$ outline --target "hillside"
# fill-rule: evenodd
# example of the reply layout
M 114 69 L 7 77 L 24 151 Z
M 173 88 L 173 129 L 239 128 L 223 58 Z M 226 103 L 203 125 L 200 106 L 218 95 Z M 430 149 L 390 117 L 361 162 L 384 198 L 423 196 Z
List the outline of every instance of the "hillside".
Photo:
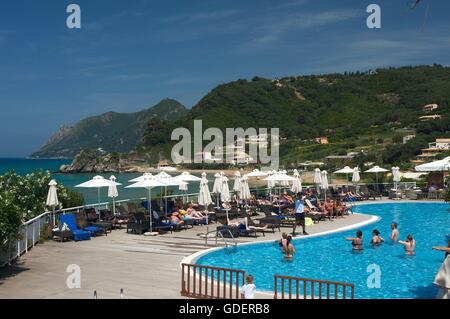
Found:
M 154 116 L 149 120 L 137 145 L 130 153 L 120 154 L 112 170 L 133 169 L 139 161 L 144 165 L 153 165 L 162 160 L 170 160 L 170 151 L 174 143 L 170 140 L 172 130 L 177 127 L 185 127 L 192 129 L 194 119 L 203 119 L 203 130 L 209 127 L 228 128 L 279 128 L 282 139 L 280 147 L 281 165 L 299 167 L 299 163 L 310 160 L 323 161 L 329 156 L 343 156 L 350 152 L 360 154 L 348 160 L 326 163 L 329 167 L 347 165 L 361 165 L 365 162 L 395 164 L 404 167 L 410 166 L 410 160 L 420 153 L 420 149 L 438 137 L 450 137 L 450 68 L 435 65 L 381 69 L 370 72 L 290 77 L 274 80 L 256 77 L 251 80 L 239 80 L 218 86 L 205 96 L 184 116 L 175 121 L 168 121 Z M 425 115 L 423 106 L 434 102 L 440 106 L 435 112 L 440 115 L 440 119 L 420 122 L 419 117 Z M 317 137 L 327 137 L 328 144 L 318 144 L 313 140 Z M 411 132 L 417 136 L 404 144 L 402 138 Z M 69 171 L 77 171 L 75 164 Z
M 102 114 L 98 116 L 94 116 L 81 120 L 72 127 L 64 126 L 55 134 L 36 152 L 31 155 L 31 157 L 39 158 L 48 157 L 73 157 L 83 149 L 100 149 L 106 152 L 117 152 L 126 153 L 133 149 L 138 141 L 141 137 L 148 122 L 151 118 L 155 118 L 166 121 L 171 121 L 176 120 L 186 115 L 187 109 L 177 101 L 169 99 L 165 99 L 154 106 L 142 111 L 134 113 L 120 113 L 110 112 Z
M 401 164 L 405 165 L 408 160 L 419 152 L 419 149 L 440 136 L 447 136 L 450 125 L 450 67 L 435 66 L 423 66 L 381 69 L 368 73 L 351 73 L 290 77 L 274 80 L 255 77 L 251 81 L 239 80 L 218 86 L 208 94 L 194 107 L 190 110 L 186 117 L 176 122 L 172 126 L 192 128 L 194 119 L 203 119 L 203 129 L 210 127 L 226 128 L 231 127 L 280 128 L 280 133 L 284 139 L 280 149 L 282 162 L 286 165 L 308 160 L 320 160 L 329 155 L 342 155 L 352 151 L 364 151 L 368 160 Z M 170 158 L 170 123 L 161 122 L 159 130 L 153 129 L 159 125 L 155 123 L 148 127 L 136 149 L 143 156 L 150 156 L 149 161 L 156 161 L 161 158 Z M 417 119 L 424 114 L 423 106 L 431 103 L 439 104 L 441 119 L 428 122 L 421 122 Z M 417 138 L 405 144 L 395 144 L 392 139 L 398 135 L 397 131 L 406 127 L 416 131 Z M 326 145 L 317 145 L 309 140 L 320 136 L 326 136 L 330 142 Z M 168 131 L 161 135 L 161 130 Z M 408 156 L 401 156 L 403 151 Z

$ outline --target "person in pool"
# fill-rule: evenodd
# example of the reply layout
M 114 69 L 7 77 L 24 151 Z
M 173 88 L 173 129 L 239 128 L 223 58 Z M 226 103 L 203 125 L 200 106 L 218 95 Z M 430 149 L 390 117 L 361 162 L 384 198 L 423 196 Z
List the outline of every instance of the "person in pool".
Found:
M 414 251 L 415 249 L 416 243 L 412 235 L 410 234 L 409 234 L 406 239 L 406 241 L 399 241 L 399 243 L 403 245 L 405 249 L 405 254 L 410 255 L 414 255 Z
M 358 230 L 356 233 L 356 237 L 352 237 L 346 238 L 347 241 L 351 241 L 352 243 L 352 249 L 355 251 L 361 251 L 363 248 L 363 240 L 362 238 L 363 234 L 361 230 Z
M 287 244 L 287 240 L 288 234 L 284 232 L 282 233 L 282 237 L 280 241 L 279 242 L 279 246 L 280 246 L 283 253 L 286 251 Z
M 434 250 L 441 251 L 445 252 L 445 256 L 444 260 L 445 259 L 450 255 L 450 240 L 448 240 L 448 245 L 447 247 L 443 246 L 435 246 L 431 248 Z
M 286 259 L 292 259 L 294 255 L 296 252 L 295 248 L 292 243 L 292 236 L 290 235 L 288 235 L 286 239 L 286 243 L 285 256 Z
M 399 234 L 398 227 L 397 223 L 393 222 L 391 225 L 391 230 L 390 240 L 394 242 L 397 242 L 399 238 Z
M 380 233 L 376 228 L 374 231 L 373 229 L 372 236 L 373 236 L 371 242 L 372 245 L 375 246 L 381 245 L 382 242 L 384 242 L 384 237 L 383 239 L 380 235 Z

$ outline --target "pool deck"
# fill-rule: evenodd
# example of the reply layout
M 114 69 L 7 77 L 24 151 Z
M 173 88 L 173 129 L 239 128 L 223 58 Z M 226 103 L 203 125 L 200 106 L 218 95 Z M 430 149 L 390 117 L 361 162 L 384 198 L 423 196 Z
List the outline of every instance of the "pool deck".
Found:
M 205 240 L 197 235 L 206 231 L 207 226 L 197 226 L 192 229 L 152 237 L 130 234 L 126 234 L 125 230 L 115 230 L 107 236 L 96 237 L 89 241 L 60 243 L 51 240 L 36 246 L 11 266 L 0 270 L 0 298 L 25 298 L 82 299 L 92 298 L 93 292 L 97 290 L 98 298 L 106 298 L 119 299 L 119 289 L 124 289 L 124 298 L 165 298 L 169 299 L 180 298 L 180 286 L 181 278 L 180 262 L 189 255 L 214 247 L 214 240 L 210 241 L 209 247 L 205 247 Z M 311 235 L 348 227 L 356 224 L 368 222 L 373 216 L 355 214 L 331 221 L 326 221 L 312 226 L 307 229 Z M 81 270 L 81 288 L 69 289 L 65 283 L 70 273 L 66 272 L 67 266 L 72 264 L 79 265 Z M 268 240 L 278 240 L 281 235 L 279 231 L 255 238 L 238 238 L 237 243 L 245 243 Z M 281 228 L 281 231 L 291 232 L 291 228 Z M 213 230 L 216 225 L 211 225 L 208 230 Z

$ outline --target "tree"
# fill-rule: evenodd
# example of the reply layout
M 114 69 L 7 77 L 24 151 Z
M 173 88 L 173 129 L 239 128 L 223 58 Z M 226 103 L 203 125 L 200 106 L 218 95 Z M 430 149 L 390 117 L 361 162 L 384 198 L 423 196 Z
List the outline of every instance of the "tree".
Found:
M 17 235 L 18 229 L 22 223 L 22 216 L 20 213 L 20 207 L 16 203 L 15 199 L 12 193 L 4 190 L 0 190 L 0 248 L 6 248 L 8 241 L 15 237 Z

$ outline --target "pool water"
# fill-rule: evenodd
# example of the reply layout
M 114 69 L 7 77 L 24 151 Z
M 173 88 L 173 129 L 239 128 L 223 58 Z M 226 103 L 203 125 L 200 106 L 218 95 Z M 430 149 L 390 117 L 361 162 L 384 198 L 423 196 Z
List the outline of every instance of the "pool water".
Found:
M 350 242 L 345 241 L 345 237 L 354 236 L 356 229 L 322 236 L 293 240 L 297 253 L 292 261 L 284 260 L 277 242 L 270 242 L 239 246 L 235 249 L 225 248 L 203 255 L 197 260 L 197 264 L 244 270 L 254 276 L 257 289 L 273 292 L 273 278 L 274 274 L 351 283 L 355 284 L 355 298 L 379 299 L 394 298 L 434 298 L 438 292 L 432 282 L 444 258 L 444 253 L 432 250 L 431 247 L 437 245 L 446 246 L 450 230 L 450 206 L 445 203 L 388 203 L 386 204 L 370 204 L 354 206 L 354 212 L 376 215 L 382 219 L 374 223 L 360 228 L 363 232 L 363 250 L 360 254 L 352 252 Z M 410 232 L 416 240 L 416 255 L 406 256 L 402 245 L 391 243 L 389 239 L 391 222 L 398 222 L 400 237 L 403 241 Z M 377 264 L 381 272 L 379 288 L 367 284 L 368 278 L 374 272 L 368 265 Z M 375 249 L 370 244 L 372 229 L 378 229 L 387 241 Z

